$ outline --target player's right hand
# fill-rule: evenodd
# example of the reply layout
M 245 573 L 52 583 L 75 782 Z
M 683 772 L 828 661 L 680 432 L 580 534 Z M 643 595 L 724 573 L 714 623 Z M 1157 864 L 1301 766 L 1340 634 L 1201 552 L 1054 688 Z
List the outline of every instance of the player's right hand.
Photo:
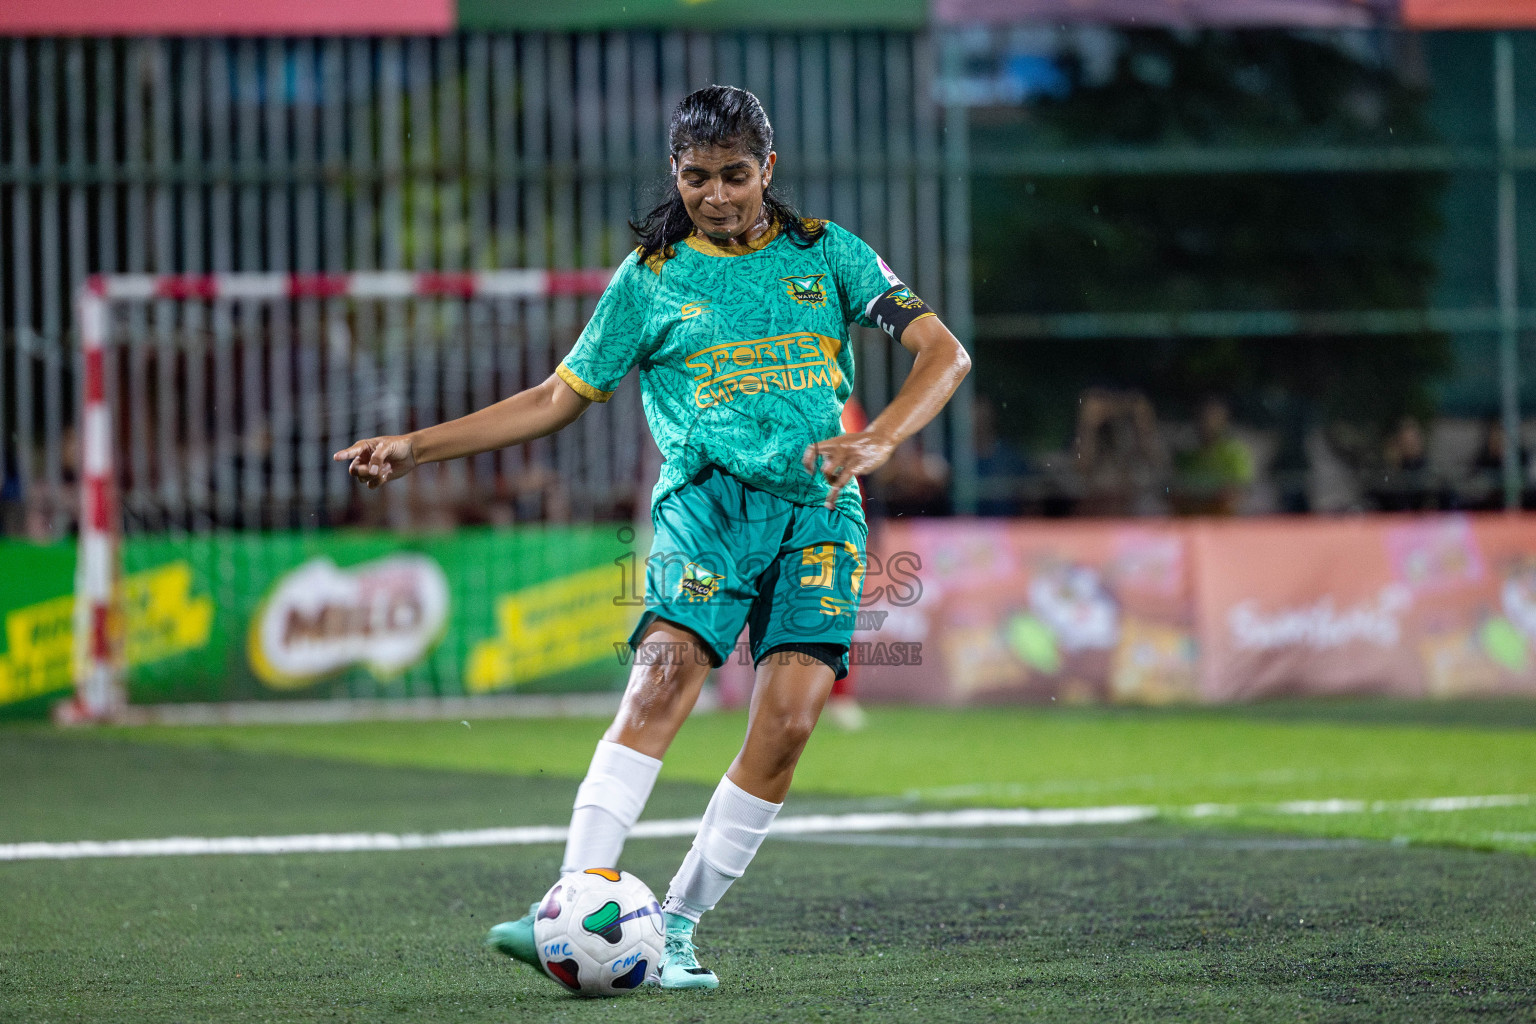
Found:
M 388 481 L 408 474 L 417 464 L 413 443 L 408 435 L 390 435 L 361 440 L 333 455 L 333 462 L 349 462 L 348 472 L 372 489 L 376 489 Z

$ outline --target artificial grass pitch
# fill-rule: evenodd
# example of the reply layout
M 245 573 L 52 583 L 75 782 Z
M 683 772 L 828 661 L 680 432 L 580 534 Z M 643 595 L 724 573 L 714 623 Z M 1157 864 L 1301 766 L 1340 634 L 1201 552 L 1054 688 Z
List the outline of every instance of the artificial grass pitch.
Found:
M 399 853 L 155 858 L 0 864 L 0 1021 L 612 1021 L 1363 1020 L 1532 1020 L 1536 1001 L 1536 871 L 1522 854 L 1199 830 L 1162 822 L 1123 827 L 770 838 L 750 872 L 699 930 L 704 960 L 724 978 L 719 993 L 645 993 L 620 1000 L 585 1002 L 479 946 L 486 927 L 518 912 L 553 879 L 560 851 L 556 845 Z M 271 754 L 138 745 L 29 730 L 0 733 L 0 763 L 11 782 L 0 794 L 0 841 L 206 832 L 283 833 L 327 827 L 397 829 L 545 822 L 568 806 L 575 780 L 360 765 Z M 661 889 L 688 846 L 684 840 L 630 840 L 624 865 Z M 708 787 L 664 782 L 655 797 L 659 814 L 698 813 Z
M 1316 701 L 1214 709 L 1125 709 L 1105 708 L 871 709 L 869 729 L 851 734 L 818 728 L 796 774 L 792 799 L 836 804 L 841 797 L 890 802 L 889 806 L 1157 806 L 1175 817 L 1196 804 L 1224 804 L 1223 814 L 1196 820 L 1206 826 L 1273 828 L 1316 834 L 1434 842 L 1536 853 L 1536 702 Z M 107 732 L 134 741 L 325 757 L 347 762 L 580 778 L 605 723 L 589 719 L 454 722 L 377 722 L 299 726 L 172 727 Z M 662 779 L 713 787 L 741 742 L 744 714 L 699 715 L 686 725 L 665 762 Z M 1321 815 L 1278 814 L 1273 805 L 1298 801 L 1353 800 L 1381 803 L 1490 794 L 1529 797 L 1528 804 L 1432 813 L 1391 808 Z M 562 813 L 541 823 L 564 824 Z

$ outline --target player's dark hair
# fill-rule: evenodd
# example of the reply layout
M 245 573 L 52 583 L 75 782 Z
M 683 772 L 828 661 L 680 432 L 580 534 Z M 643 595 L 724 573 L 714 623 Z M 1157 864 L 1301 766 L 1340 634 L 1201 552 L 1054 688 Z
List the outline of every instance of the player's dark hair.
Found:
M 687 95 L 674 109 L 669 126 L 669 154 L 675 159 L 686 149 L 709 146 L 745 149 L 762 167 L 772 149 L 773 130 L 758 98 L 750 92 L 732 86 L 711 85 Z M 695 228 L 673 179 L 668 181 L 668 198 L 631 226 L 641 238 L 639 259 L 643 262 L 677 244 L 693 234 Z M 774 194 L 770 187 L 764 190 L 763 205 L 772 221 L 801 249 L 814 245 L 820 239 L 821 227 L 807 227 L 794 207 Z

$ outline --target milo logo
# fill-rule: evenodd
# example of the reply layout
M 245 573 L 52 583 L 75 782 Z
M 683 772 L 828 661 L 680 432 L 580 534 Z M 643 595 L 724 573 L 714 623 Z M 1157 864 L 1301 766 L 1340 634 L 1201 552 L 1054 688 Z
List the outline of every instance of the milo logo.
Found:
M 255 674 L 268 688 L 297 689 L 353 665 L 363 665 L 379 678 L 399 673 L 422 659 L 443 634 L 449 611 L 449 589 L 445 574 L 436 561 L 424 555 L 402 554 L 343 569 L 325 556 L 314 558 L 280 578 L 252 619 L 248 633 L 248 655 Z

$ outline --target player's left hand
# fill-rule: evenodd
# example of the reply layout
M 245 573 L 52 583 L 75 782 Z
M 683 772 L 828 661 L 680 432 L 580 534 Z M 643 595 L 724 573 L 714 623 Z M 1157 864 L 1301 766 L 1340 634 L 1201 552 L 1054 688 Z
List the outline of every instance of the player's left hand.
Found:
M 802 464 L 808 473 L 820 473 L 831 486 L 824 506 L 833 509 L 842 490 L 853 477 L 873 471 L 888 460 L 894 448 L 889 438 L 871 431 L 844 434 L 823 440 L 807 447 L 802 458 Z

